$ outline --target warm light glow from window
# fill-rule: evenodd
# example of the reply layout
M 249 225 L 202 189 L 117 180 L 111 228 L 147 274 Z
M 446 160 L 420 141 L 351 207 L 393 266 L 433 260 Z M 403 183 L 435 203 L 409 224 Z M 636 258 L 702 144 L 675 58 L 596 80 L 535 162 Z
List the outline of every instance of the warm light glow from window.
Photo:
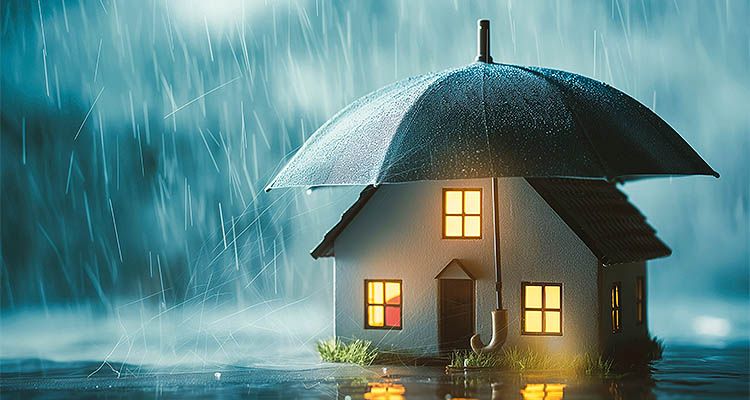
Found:
M 558 335 L 562 333 L 561 314 L 561 284 L 547 283 L 531 284 L 533 283 L 522 283 L 523 309 L 523 333 L 528 334 L 541 334 Z
M 477 191 L 465 191 L 464 194 L 465 194 L 464 213 L 469 214 L 480 214 L 481 210 L 481 192 Z
M 446 214 L 462 214 L 463 212 L 462 205 L 463 191 L 445 191 L 445 194 Z
M 525 314 L 526 319 L 525 322 L 525 331 L 535 333 L 542 333 L 542 311 L 526 311 Z
M 396 304 L 396 305 L 400 304 L 401 288 L 400 283 L 396 282 L 385 282 L 385 298 L 387 304 Z
M 366 280 L 366 315 L 365 328 L 401 328 L 401 306 L 402 304 L 401 281 L 380 281 Z
M 446 236 L 451 237 L 462 237 L 462 216 L 445 216 L 445 232 Z
M 384 301 L 383 296 L 383 288 L 384 282 L 372 282 L 372 281 L 368 283 L 368 303 L 373 304 L 383 304 Z
M 481 238 L 481 189 L 444 189 L 443 215 L 444 237 L 449 238 Z
M 382 327 L 384 324 L 384 306 L 368 306 L 368 324 L 371 326 Z
M 612 332 L 615 333 L 621 332 L 621 311 L 620 307 L 621 287 L 621 282 L 616 282 L 612 284 L 611 293 L 611 312 Z
M 465 216 L 464 219 L 464 236 L 469 237 L 481 237 L 481 228 L 480 230 L 481 222 L 481 218 L 478 216 Z
M 560 286 L 545 286 L 545 307 L 547 308 L 560 309 Z
M 526 289 L 526 294 L 525 292 L 526 297 L 525 308 L 542 308 L 542 295 L 541 297 L 542 290 L 542 286 L 531 285 L 527 285 L 525 289 Z
M 559 311 L 545 311 L 545 331 L 549 333 L 560 333 L 560 321 L 561 317 Z

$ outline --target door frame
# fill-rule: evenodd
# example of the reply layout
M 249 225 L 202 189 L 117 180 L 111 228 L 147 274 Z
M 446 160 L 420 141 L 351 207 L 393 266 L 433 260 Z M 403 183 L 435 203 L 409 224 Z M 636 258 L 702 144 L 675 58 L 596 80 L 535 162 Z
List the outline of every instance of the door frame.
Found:
M 472 279 L 441 278 L 440 278 L 436 279 L 438 285 L 437 292 L 437 330 L 438 346 L 439 352 L 445 352 L 453 349 L 443 349 L 442 346 L 443 341 L 442 338 L 441 326 L 442 318 L 442 310 L 441 301 L 442 297 L 441 288 L 441 281 L 455 280 L 466 281 L 471 281 L 471 306 L 472 310 L 471 315 L 471 328 L 474 334 L 476 331 L 476 280 Z

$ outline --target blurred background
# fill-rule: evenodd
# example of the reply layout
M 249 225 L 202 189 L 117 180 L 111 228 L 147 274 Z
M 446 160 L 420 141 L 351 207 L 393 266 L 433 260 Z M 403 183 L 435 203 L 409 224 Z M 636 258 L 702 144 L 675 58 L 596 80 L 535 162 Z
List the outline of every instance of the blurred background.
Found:
M 662 116 L 723 176 L 650 179 L 624 185 L 624 189 L 675 254 L 648 263 L 648 319 L 651 332 L 672 344 L 723 346 L 747 342 L 750 331 L 750 111 L 750 3 L 741 0 L 649 1 L 644 0 L 471 2 L 454 0 L 395 1 L 173 0 L 2 1 L 0 28 L 2 80 L 0 312 L 0 350 L 3 359 L 100 360 L 140 365 L 292 363 L 315 359 L 314 341 L 331 335 L 332 260 L 313 261 L 308 252 L 358 195 L 359 188 L 262 191 L 274 174 L 324 121 L 349 102 L 394 80 L 471 63 L 476 55 L 476 19 L 492 19 L 492 55 L 496 62 L 546 66 L 590 76 L 623 90 Z

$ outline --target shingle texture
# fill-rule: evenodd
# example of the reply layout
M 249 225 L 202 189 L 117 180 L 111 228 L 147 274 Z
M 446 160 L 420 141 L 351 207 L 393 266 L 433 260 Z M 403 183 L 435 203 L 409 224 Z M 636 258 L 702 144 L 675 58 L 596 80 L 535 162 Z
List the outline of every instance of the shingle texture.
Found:
M 603 264 L 615 264 L 640 261 L 671 255 L 671 250 L 657 237 L 654 230 L 635 206 L 628 201 L 627 196 L 612 183 L 602 180 L 594 180 L 559 178 L 526 178 L 531 185 L 582 240 Z

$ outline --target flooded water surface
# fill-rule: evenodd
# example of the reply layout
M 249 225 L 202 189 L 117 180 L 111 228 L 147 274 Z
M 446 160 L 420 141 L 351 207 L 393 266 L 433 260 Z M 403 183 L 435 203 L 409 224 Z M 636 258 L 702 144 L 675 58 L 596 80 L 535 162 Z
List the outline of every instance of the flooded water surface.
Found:
M 747 399 L 750 394 L 750 349 L 743 347 L 716 349 L 693 347 L 667 348 L 662 360 L 653 363 L 651 370 L 606 378 L 578 377 L 559 372 L 512 373 L 495 371 L 447 373 L 441 367 L 393 367 L 373 366 L 364 368 L 351 365 L 324 364 L 279 368 L 245 368 L 233 366 L 195 371 L 180 369 L 110 368 L 99 363 L 57 363 L 38 360 L 4 360 L 2 368 L 2 398 L 66 398 L 73 397 L 132 398 L 228 398 L 240 397 L 280 399 L 294 398 L 381 399 L 586 399 L 681 399 L 704 398 Z M 116 370 L 127 371 L 117 375 Z

